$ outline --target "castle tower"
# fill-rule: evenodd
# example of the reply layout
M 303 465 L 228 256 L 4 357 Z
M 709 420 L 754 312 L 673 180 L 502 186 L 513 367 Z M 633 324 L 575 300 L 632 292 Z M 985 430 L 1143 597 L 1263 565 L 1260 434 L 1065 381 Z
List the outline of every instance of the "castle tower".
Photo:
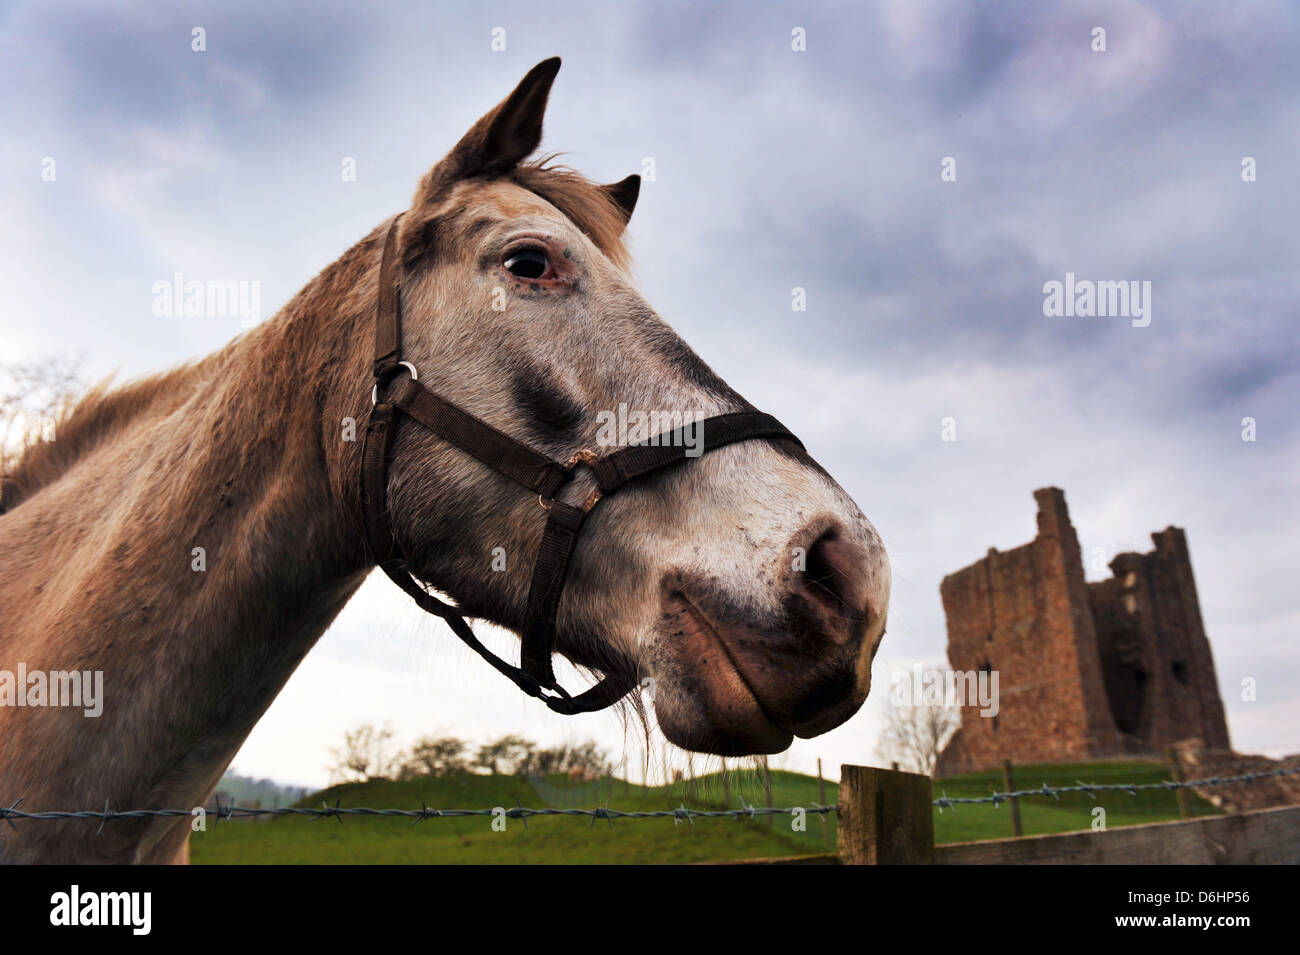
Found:
M 1091 584 L 1085 582 L 1078 540 L 1060 488 L 1036 490 L 1038 534 L 1033 541 L 1005 553 L 992 548 L 985 558 L 943 579 L 940 590 L 947 620 L 949 662 L 955 671 L 995 670 L 999 678 L 998 716 L 981 716 L 979 706 L 963 707 L 962 728 L 940 757 L 941 774 L 994 766 L 1009 758 L 1019 762 L 1057 762 L 1159 752 L 1175 741 L 1198 735 L 1210 749 L 1228 749 L 1228 734 L 1208 640 L 1203 628 L 1184 532 L 1172 527 L 1152 535 L 1156 550 L 1148 554 L 1120 554 L 1111 564 L 1113 579 Z
M 1098 631 L 1108 696 L 1117 726 L 1130 739 L 1129 748 L 1147 752 L 1159 752 L 1176 741 L 1198 736 L 1208 749 L 1230 749 L 1224 708 L 1219 694 L 1212 654 L 1204 631 L 1184 530 L 1171 527 L 1151 535 L 1156 548 L 1149 554 L 1123 553 L 1110 562 L 1113 579 L 1089 585 L 1091 607 Z

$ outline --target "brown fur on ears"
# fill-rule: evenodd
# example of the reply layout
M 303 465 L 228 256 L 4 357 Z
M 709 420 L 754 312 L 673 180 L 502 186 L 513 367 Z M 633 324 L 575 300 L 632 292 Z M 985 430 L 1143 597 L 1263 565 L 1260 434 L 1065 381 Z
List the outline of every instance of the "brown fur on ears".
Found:
M 633 174 L 618 182 L 598 187 L 606 193 L 622 212 L 625 225 L 630 220 L 638 200 L 641 183 L 641 177 L 637 174 Z
M 550 89 L 561 64 L 560 57 L 552 57 L 536 65 L 501 103 L 478 120 L 451 151 L 422 179 L 413 204 L 416 209 L 436 201 L 447 186 L 459 180 L 476 177 L 493 178 L 506 174 L 537 149 L 541 140 L 543 119 Z
M 551 203 L 583 232 L 617 265 L 626 267 L 630 261 L 624 238 L 627 212 L 615 201 L 606 188 L 591 182 L 572 169 L 551 163 L 549 156 L 538 160 L 519 164 L 509 177 L 512 181 Z
M 423 177 L 399 238 L 402 259 L 408 271 L 414 271 L 435 249 L 437 221 L 447 210 L 440 208 L 451 186 L 464 179 L 508 179 L 553 204 L 618 265 L 626 267 L 629 255 L 622 237 L 639 195 L 640 177 L 635 174 L 611 185 L 596 185 L 569 168 L 555 165 L 547 158 L 525 162 L 540 143 L 545 107 L 561 59 L 554 57 L 535 66 L 504 101 L 480 119 L 442 161 Z

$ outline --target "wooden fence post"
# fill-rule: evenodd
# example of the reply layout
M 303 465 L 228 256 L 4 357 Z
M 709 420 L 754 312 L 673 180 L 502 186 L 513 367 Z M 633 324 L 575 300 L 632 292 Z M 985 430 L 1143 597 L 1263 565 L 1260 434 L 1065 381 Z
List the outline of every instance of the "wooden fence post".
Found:
M 1023 831 L 1018 798 L 1014 797 L 1008 799 L 1013 836 L 1019 837 L 1023 835 Z M 1006 759 L 1003 763 L 1004 785 L 1007 792 L 1015 792 L 1015 782 L 1013 765 L 1010 759 Z
M 1192 803 L 1192 794 L 1186 787 L 1174 790 L 1177 796 L 1181 819 L 1191 819 L 1194 815 Z M 1184 782 L 1185 778 L 1177 750 L 1174 746 L 1170 746 L 1167 751 L 1168 757 L 1173 778 L 1175 782 Z
M 927 776 L 844 764 L 841 769 L 838 810 L 838 853 L 841 864 L 931 864 L 934 856 L 934 840 L 931 778 Z

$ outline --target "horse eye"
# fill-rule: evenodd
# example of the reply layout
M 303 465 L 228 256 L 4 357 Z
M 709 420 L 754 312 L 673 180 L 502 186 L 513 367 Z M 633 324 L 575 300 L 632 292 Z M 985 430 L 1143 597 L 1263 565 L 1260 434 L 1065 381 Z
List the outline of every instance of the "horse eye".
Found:
M 503 264 L 507 271 L 518 277 L 528 279 L 538 279 L 546 273 L 549 267 L 549 262 L 546 254 L 542 250 L 530 247 L 518 250 L 505 259 Z

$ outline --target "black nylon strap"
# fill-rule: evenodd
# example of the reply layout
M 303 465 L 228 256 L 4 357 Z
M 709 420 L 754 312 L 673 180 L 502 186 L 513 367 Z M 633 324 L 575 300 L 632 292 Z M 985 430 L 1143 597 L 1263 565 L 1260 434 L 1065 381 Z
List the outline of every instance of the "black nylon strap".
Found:
M 636 682 L 624 681 L 612 676 L 607 676 L 592 687 L 575 697 L 543 697 L 544 702 L 553 711 L 562 715 L 570 715 L 601 710 L 617 702 L 635 689 Z
M 657 436 L 644 444 L 632 445 L 593 461 L 589 466 L 602 492 L 607 494 L 630 481 L 671 465 L 687 462 L 711 450 L 740 441 L 761 438 L 787 438 L 802 447 L 801 442 L 772 416 L 758 411 L 741 411 L 714 416 Z M 700 443 L 693 449 L 687 442 L 687 438 L 698 438 Z
M 424 610 L 445 620 L 457 636 L 468 646 L 527 694 L 534 697 L 542 697 L 541 687 L 537 680 L 494 654 L 478 641 L 472 630 L 457 609 L 424 590 L 410 574 L 402 560 L 395 560 L 380 565 L 381 569 Z
M 394 421 L 394 407 L 386 403 L 373 406 L 367 427 L 363 445 L 361 475 L 361 501 L 366 537 L 374 560 L 381 565 L 393 558 L 394 543 L 386 512 L 387 457 Z
M 562 715 L 572 715 L 606 708 L 626 696 L 636 684 L 609 675 L 581 694 L 571 697 L 553 681 L 546 688 L 562 695 L 549 697 L 543 693 L 543 685 L 531 674 L 510 664 L 492 652 L 479 641 L 469 625 L 456 609 L 423 589 L 407 571 L 403 562 L 399 560 L 379 565 L 381 570 L 401 589 L 411 596 L 422 609 L 443 619 L 461 641 L 529 696 L 541 699 L 551 710 Z
M 636 683 L 614 675 L 609 675 L 580 695 L 570 698 L 555 680 L 552 665 L 557 611 L 564 587 L 570 560 L 587 513 L 583 508 L 552 500 L 531 584 L 521 645 L 521 660 L 524 671 L 549 688 L 561 694 L 560 698 L 548 697 L 544 701 L 553 711 L 566 715 L 603 709 L 635 690 Z
M 381 260 L 379 280 L 374 363 L 373 372 L 377 384 L 382 384 L 397 366 L 400 359 L 401 340 L 400 293 L 396 274 L 398 259 L 396 251 L 398 227 L 403 215 L 399 214 L 394 220 L 386 235 Z
M 541 696 L 541 687 L 537 680 L 493 654 L 478 641 L 471 628 L 455 608 L 427 592 L 411 575 L 397 550 L 387 519 L 386 508 L 386 461 L 394 424 L 394 405 L 384 403 L 373 407 L 363 446 L 362 475 L 362 501 L 366 535 L 374 558 L 386 575 L 424 610 L 445 620 L 457 636 L 473 650 L 530 696 Z
M 531 583 L 522 638 L 521 658 L 523 668 L 545 685 L 553 685 L 555 681 L 552 665 L 553 641 L 559 601 L 562 594 L 570 560 L 586 515 L 582 509 L 559 501 L 552 501 L 550 507 Z
M 547 498 L 553 497 L 570 478 L 570 473 L 564 467 L 469 414 L 408 377 L 400 386 L 393 403 L 405 413 L 448 442 L 524 487 Z

